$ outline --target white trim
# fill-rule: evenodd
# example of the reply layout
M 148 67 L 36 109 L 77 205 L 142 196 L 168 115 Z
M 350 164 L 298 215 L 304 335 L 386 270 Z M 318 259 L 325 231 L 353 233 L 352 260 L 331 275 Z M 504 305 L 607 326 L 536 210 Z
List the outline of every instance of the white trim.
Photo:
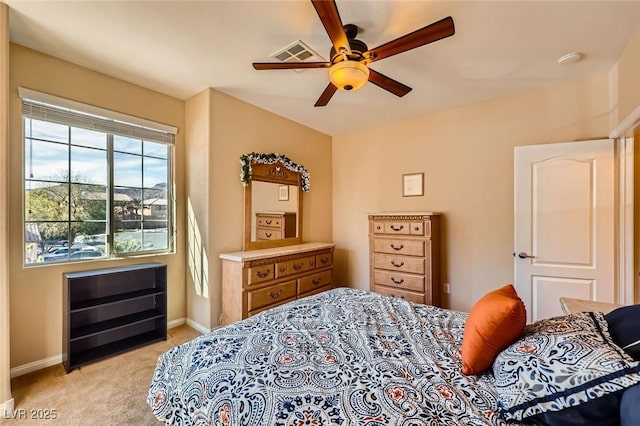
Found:
M 177 127 L 134 116 L 103 108 L 48 94 L 21 87 L 19 87 L 18 91 L 21 99 L 26 99 L 53 105 L 89 114 L 103 117 L 136 125 L 175 135 L 177 134 L 178 129 Z
M 12 415 L 14 411 L 14 400 L 13 398 L 9 400 L 2 403 L 0 403 L 0 418 L 8 419 L 12 418 Z
M 52 366 L 57 365 L 62 363 L 62 354 L 59 354 L 45 359 L 32 362 L 15 367 L 10 370 L 10 376 L 13 380 L 13 378 L 46 368 Z
M 633 129 L 636 125 L 640 124 L 640 104 L 621 122 L 610 132 L 609 137 L 614 138 L 625 137 L 624 133 L 628 131 Z
M 212 330 L 194 321 L 187 317 L 186 321 L 187 325 L 188 325 L 203 334 L 207 334 Z
M 617 244 L 618 258 L 618 289 L 617 302 L 624 305 L 633 304 L 635 299 L 634 289 L 635 285 L 634 261 L 634 138 L 617 138 L 618 152 L 618 232 Z
M 177 327 L 185 324 L 186 323 L 186 319 L 185 317 L 170 321 L 167 324 L 167 329 L 169 329 Z

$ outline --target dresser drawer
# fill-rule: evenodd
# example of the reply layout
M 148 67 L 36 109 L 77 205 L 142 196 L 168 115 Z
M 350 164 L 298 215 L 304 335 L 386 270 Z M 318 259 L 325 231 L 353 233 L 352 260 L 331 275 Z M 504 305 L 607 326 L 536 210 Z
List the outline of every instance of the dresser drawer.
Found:
M 282 239 L 282 230 L 277 230 L 265 228 L 257 228 L 256 231 L 256 238 L 259 240 L 278 240 Z
M 425 279 L 423 275 L 415 275 L 375 269 L 374 274 L 374 283 L 377 285 L 381 285 L 420 292 L 424 292 L 424 283 Z
M 375 269 L 380 269 L 391 270 L 401 272 L 405 272 L 423 274 L 425 273 L 425 259 L 423 258 L 378 253 L 374 253 L 374 265 Z
M 262 289 L 248 292 L 248 310 L 250 311 L 264 307 L 296 296 L 296 282 L 294 279 L 293 281 L 289 281 Z
M 316 268 L 321 268 L 332 265 L 332 257 L 333 259 L 332 253 L 323 253 L 325 254 L 316 255 Z
M 288 275 L 287 266 L 287 261 L 276 262 L 275 268 L 276 274 L 276 278 L 280 278 L 285 276 Z
M 317 264 L 316 257 L 317 256 L 310 256 L 303 259 L 303 260 L 306 264 L 306 270 L 308 270 L 310 271 L 316 268 L 316 262 Z
M 374 238 L 374 251 L 381 253 L 397 254 L 415 256 L 424 256 L 425 252 L 425 242 L 421 239 L 401 239 L 379 238 Z
M 250 285 L 274 279 L 275 275 L 274 270 L 274 264 L 268 264 L 248 268 L 248 284 Z
M 291 260 L 287 262 L 287 274 L 289 275 L 303 272 L 307 270 L 308 270 L 308 264 L 305 257 L 304 259 L 299 259 Z
M 301 294 L 312 290 L 316 288 L 322 287 L 331 283 L 332 275 L 330 270 L 322 272 L 298 279 L 298 293 Z
M 282 228 L 282 218 L 278 217 L 279 218 L 273 217 L 267 217 L 257 216 L 256 220 L 258 228 L 259 227 L 277 228 L 276 229 Z
M 411 302 L 417 303 L 424 304 L 424 295 L 420 293 L 416 293 L 382 286 L 378 286 L 374 286 L 374 291 L 380 294 L 388 296 L 397 297 L 404 299 Z

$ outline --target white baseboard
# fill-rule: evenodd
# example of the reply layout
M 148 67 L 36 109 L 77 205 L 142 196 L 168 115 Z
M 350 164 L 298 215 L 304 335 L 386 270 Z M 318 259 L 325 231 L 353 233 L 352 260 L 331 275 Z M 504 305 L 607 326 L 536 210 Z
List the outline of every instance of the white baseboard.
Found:
M 10 377 L 13 378 L 20 376 L 39 370 L 55 365 L 62 364 L 62 353 L 54 356 L 15 367 L 10 370 Z M 191 320 L 184 318 L 180 318 L 167 323 L 167 329 L 177 327 L 186 323 L 203 334 L 209 332 L 205 327 Z M 0 405 L 0 414 L 2 414 L 2 405 Z
M 186 319 L 185 317 L 170 321 L 167 324 L 167 329 L 169 329 L 177 327 L 186 323 Z
M 0 418 L 4 418 L 6 419 L 11 418 L 14 411 L 14 400 L 13 398 L 0 404 Z
M 212 330 L 194 321 L 189 318 L 186 319 L 186 324 L 203 334 L 206 334 L 208 333 Z
M 44 359 L 25 364 L 15 367 L 10 370 L 10 377 L 13 378 L 20 376 L 42 369 L 55 365 L 62 363 L 62 353 L 54 356 Z

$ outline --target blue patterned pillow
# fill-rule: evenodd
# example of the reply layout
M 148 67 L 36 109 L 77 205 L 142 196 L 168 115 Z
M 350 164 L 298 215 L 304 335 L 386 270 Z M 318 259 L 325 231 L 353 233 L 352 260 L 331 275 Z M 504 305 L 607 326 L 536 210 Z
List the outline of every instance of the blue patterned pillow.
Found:
M 534 421 L 545 415 L 566 410 L 566 414 L 573 414 L 569 407 L 610 406 L 612 417 L 619 419 L 619 403 L 622 390 L 640 382 L 640 363 L 632 359 L 612 342 L 602 312 L 584 312 L 571 315 L 542 320 L 527 326 L 521 338 L 499 354 L 493 365 L 493 371 L 499 396 L 498 406 L 501 414 L 507 420 Z M 585 404 L 606 396 L 616 398 L 611 403 Z

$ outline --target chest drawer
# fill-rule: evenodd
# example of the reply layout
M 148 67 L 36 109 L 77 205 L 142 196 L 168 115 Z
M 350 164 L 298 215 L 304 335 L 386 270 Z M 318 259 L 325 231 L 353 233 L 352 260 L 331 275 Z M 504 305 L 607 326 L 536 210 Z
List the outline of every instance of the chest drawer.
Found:
M 425 259 L 418 257 L 412 257 L 406 256 L 375 253 L 374 256 L 374 265 L 375 269 L 381 269 L 404 272 L 423 274 L 425 273 Z
M 410 225 L 408 222 L 398 221 L 384 221 L 384 232 L 387 234 L 392 234 L 409 235 L 411 231 Z
M 257 226 L 262 227 L 277 228 L 281 228 L 282 226 L 282 218 L 267 217 L 257 216 L 256 219 L 257 222 Z
M 323 272 L 305 277 L 298 280 L 299 287 L 298 288 L 298 293 L 304 293 L 312 290 L 318 288 L 325 286 L 331 283 L 331 270 L 323 271 Z
M 282 239 L 282 232 L 281 230 L 277 230 L 264 228 L 257 228 L 256 231 L 256 238 L 259 240 L 277 240 Z
M 294 279 L 293 281 L 289 281 L 262 289 L 248 292 L 248 310 L 250 311 L 276 303 L 296 296 L 296 282 Z
M 420 275 L 405 274 L 405 273 L 390 271 L 376 269 L 374 273 L 374 281 L 376 285 L 383 285 L 422 293 L 424 290 L 424 284 L 425 280 L 424 276 Z
M 398 297 L 415 303 L 425 304 L 424 295 L 403 290 L 381 286 L 374 286 L 374 291 L 381 294 L 394 297 Z
M 405 239 L 375 238 L 374 239 L 374 251 L 381 253 L 397 254 L 415 256 L 425 256 L 425 244 L 424 240 L 412 239 L 414 240 Z
M 248 268 L 248 285 L 250 285 L 274 279 L 275 275 L 274 264 L 268 264 Z

